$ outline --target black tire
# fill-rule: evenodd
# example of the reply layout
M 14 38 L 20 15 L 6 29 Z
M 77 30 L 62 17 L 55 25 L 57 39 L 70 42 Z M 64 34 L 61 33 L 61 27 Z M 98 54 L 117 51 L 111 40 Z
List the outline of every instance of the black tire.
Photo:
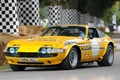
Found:
M 113 64 L 114 58 L 114 53 L 113 48 L 110 44 L 107 49 L 106 53 L 103 58 L 102 61 L 98 62 L 100 61 L 97 62 L 99 66 L 111 66 Z
M 76 50 L 77 49 L 73 47 L 70 51 L 66 58 L 65 58 L 61 64 L 62 69 L 67 69 L 65 70 L 71 69 L 75 69 L 77 67 L 78 63 L 78 51 Z
M 25 66 L 17 65 L 10 65 L 10 68 L 14 71 L 24 71 L 26 67 Z

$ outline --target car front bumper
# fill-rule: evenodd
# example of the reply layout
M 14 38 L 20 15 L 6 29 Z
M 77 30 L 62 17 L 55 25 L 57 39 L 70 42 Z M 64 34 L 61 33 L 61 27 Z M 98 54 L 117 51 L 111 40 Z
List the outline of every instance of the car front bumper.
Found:
M 12 57 L 6 56 L 7 61 L 8 59 L 8 64 L 19 65 L 32 66 L 47 66 L 60 64 L 64 59 L 66 55 L 64 54 L 66 53 L 61 53 L 59 54 L 55 57 L 43 57 L 45 58 L 37 57 L 38 58 L 33 57 L 35 58 L 29 57 L 30 58 L 26 57 Z

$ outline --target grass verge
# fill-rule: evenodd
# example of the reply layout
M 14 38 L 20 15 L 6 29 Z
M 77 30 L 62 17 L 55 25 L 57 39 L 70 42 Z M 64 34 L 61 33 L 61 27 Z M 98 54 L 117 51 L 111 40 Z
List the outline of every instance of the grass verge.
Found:
M 109 33 L 105 33 L 110 36 L 114 35 L 114 33 L 112 32 L 107 32 Z
M 9 66 L 7 65 L 5 66 L 0 66 L 0 70 L 9 69 Z

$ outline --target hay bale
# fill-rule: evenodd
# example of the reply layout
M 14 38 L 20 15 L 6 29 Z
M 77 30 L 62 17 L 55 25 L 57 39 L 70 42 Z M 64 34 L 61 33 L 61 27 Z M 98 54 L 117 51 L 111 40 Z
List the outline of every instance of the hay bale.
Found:
M 23 39 L 24 38 L 25 39 L 31 37 L 29 36 L 25 36 L 13 35 L 7 33 L 3 33 L 1 34 L 0 35 L 0 65 L 6 65 L 6 61 L 7 62 L 5 58 L 5 54 L 3 52 L 4 48 L 5 48 L 9 41 L 16 39 Z M 35 36 L 31 36 L 32 37 L 37 37 Z
M 45 29 L 40 26 L 19 26 L 19 35 L 22 36 L 37 35 L 38 35 L 42 34 L 40 33 L 43 32 Z
M 6 62 L 5 55 L 3 52 L 4 49 L 8 42 L 14 39 L 18 39 L 20 37 L 17 35 L 12 35 L 7 33 L 4 33 L 0 34 L 0 65 L 5 65 L 7 61 Z
M 3 51 L 5 47 L 8 43 L 10 41 L 16 39 L 23 39 L 35 37 L 39 36 L 41 33 L 42 32 L 46 29 L 43 29 L 43 28 L 39 26 L 40 27 L 30 26 L 20 26 L 19 29 L 19 34 L 18 35 L 14 34 L 12 34 L 4 33 L 0 34 L 0 65 L 6 65 L 7 62 L 5 58 L 5 53 L 4 55 Z
M 4 42 L 0 40 L 0 65 L 4 65 L 5 61 L 6 61 L 5 57 L 5 53 L 4 55 L 3 51 L 5 47 L 5 46 Z

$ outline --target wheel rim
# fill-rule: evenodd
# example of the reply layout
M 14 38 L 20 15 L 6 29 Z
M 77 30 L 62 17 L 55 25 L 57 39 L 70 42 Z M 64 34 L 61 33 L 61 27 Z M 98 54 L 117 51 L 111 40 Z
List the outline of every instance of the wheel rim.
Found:
M 77 65 L 78 59 L 77 52 L 74 50 L 72 50 L 69 54 L 69 60 L 71 67 L 75 67 Z
M 114 54 L 112 49 L 109 49 L 108 52 L 109 53 L 108 56 L 108 61 L 111 65 L 113 62 L 114 58 Z

